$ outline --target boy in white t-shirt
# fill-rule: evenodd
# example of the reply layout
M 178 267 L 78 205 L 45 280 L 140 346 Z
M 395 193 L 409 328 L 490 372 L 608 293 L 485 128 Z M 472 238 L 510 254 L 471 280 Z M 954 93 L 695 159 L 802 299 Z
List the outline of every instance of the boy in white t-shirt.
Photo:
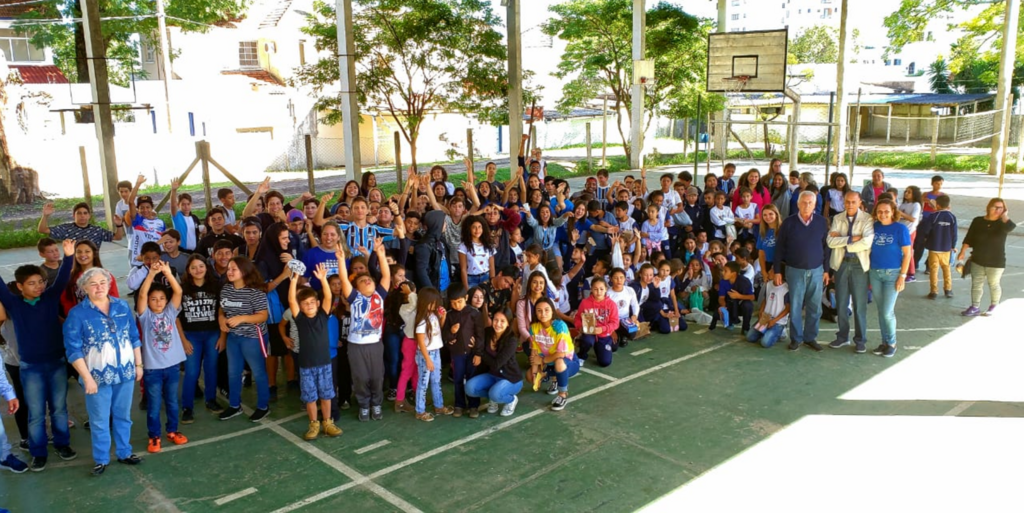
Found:
M 120 199 L 115 207 L 115 215 L 123 219 L 129 210 L 128 202 L 133 186 L 130 181 L 125 180 L 118 182 L 117 189 Z
M 135 267 L 143 265 L 140 256 L 142 246 L 147 242 L 159 242 L 163 234 L 167 229 L 164 221 L 157 217 L 153 200 L 150 196 L 138 196 L 138 192 L 142 184 L 146 181 L 146 177 L 140 174 L 129 196 L 127 217 L 124 222 L 132 230 L 128 233 L 129 239 L 129 264 Z
M 784 283 L 780 286 L 776 286 L 773 281 L 767 281 L 765 296 L 758 311 L 757 323 L 747 332 L 747 340 L 752 343 L 760 342 L 763 348 L 770 348 L 782 338 L 789 318 L 790 310 L 790 304 L 788 284 Z

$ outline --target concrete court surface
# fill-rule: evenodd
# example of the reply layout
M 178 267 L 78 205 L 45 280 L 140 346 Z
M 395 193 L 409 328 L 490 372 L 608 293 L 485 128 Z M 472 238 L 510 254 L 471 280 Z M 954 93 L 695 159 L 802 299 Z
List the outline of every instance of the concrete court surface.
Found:
M 647 338 L 617 352 L 612 367 L 598 369 L 592 361 L 571 383 L 569 408 L 558 413 L 548 411 L 549 395 L 523 391 L 515 417 L 482 414 L 478 420 L 445 418 L 426 424 L 388 410 L 382 422 L 357 423 L 354 409 L 343 413 L 341 438 L 304 442 L 305 416 L 295 395 L 284 394 L 272 405 L 271 420 L 253 425 L 241 417 L 222 423 L 201 409 L 194 424 L 181 427 L 191 443 L 145 455 L 145 413 L 135 409 L 132 445 L 147 461 L 134 469 L 114 464 L 102 478 L 92 478 L 88 432 L 72 429 L 72 445 L 80 452 L 77 460 L 63 463 L 53 454 L 44 473 L 0 474 L 0 507 L 15 511 L 108 511 L 112 507 L 130 511 L 521 511 L 541 508 L 565 511 L 736 511 L 752 508 L 795 511 L 911 508 L 936 511 L 1019 511 L 1022 506 L 1016 487 L 1024 454 L 1019 435 L 1024 415 L 1024 384 L 1019 369 L 1023 356 L 1015 320 L 1024 310 L 1024 243 L 1017 234 L 1009 239 L 1009 263 L 1003 280 L 1004 302 L 994 317 L 966 319 L 958 314 L 969 302 L 969 280 L 954 279 L 955 299 L 925 300 L 926 280 L 908 285 L 897 305 L 900 350 L 892 360 L 840 350 L 786 352 L 783 346 L 765 350 L 742 341 L 737 332 L 692 327 L 688 332 Z M 945 174 L 955 206 L 984 200 L 988 177 Z M 127 263 L 122 248 L 105 244 L 103 262 L 124 277 Z M 34 251 L 4 251 L 1 272 L 9 280 L 13 264 L 34 259 Z M 85 420 L 81 388 L 71 387 L 68 408 L 78 421 Z M 869 348 L 879 343 L 875 309 L 869 306 Z M 823 322 L 820 341 L 831 341 L 835 324 Z M 12 418 L 2 418 L 11 440 L 19 439 Z M 242 403 L 252 407 L 255 393 L 246 388 Z M 907 177 L 927 185 L 927 172 Z

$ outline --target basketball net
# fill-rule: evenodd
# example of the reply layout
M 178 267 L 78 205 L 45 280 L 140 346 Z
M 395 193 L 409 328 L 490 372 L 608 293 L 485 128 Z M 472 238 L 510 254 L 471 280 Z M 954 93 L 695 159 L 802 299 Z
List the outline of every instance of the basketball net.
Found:
M 722 79 L 725 91 L 728 93 L 739 93 L 743 91 L 750 77 L 748 76 L 741 75 L 739 76 L 728 77 Z

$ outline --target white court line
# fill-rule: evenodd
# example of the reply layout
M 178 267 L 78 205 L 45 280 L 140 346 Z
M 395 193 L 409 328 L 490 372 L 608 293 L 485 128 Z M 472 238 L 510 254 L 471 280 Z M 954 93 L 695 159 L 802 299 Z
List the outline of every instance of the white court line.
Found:
M 583 372 L 613 382 L 619 379 L 596 371 L 594 371 L 584 367 L 580 367 L 580 372 Z
M 220 506 L 233 501 L 255 493 L 258 491 L 256 488 L 251 487 L 240 491 L 223 497 L 214 501 L 214 505 Z
M 650 348 L 647 348 L 636 351 L 629 353 L 632 356 L 638 356 L 652 351 L 654 349 Z
M 355 454 L 360 455 L 390 444 L 390 440 L 383 440 L 367 446 L 354 451 Z
M 896 332 L 919 332 L 942 331 L 951 331 L 961 328 L 959 327 L 934 327 L 932 328 L 915 328 L 897 329 Z M 873 332 L 880 332 L 880 329 L 868 329 L 868 331 Z
M 169 447 L 163 448 L 159 454 L 190 448 L 231 439 L 258 431 L 268 429 L 272 426 L 288 422 L 297 418 L 306 416 L 307 412 L 300 412 L 280 419 L 243 430 L 210 438 L 194 441 L 190 441 L 183 445 L 174 445 Z
M 710 331 L 706 328 L 695 332 L 694 334 L 697 335 L 701 335 L 709 332 Z
M 957 416 L 976 403 L 973 401 L 966 401 L 960 403 L 944 414 L 944 416 Z

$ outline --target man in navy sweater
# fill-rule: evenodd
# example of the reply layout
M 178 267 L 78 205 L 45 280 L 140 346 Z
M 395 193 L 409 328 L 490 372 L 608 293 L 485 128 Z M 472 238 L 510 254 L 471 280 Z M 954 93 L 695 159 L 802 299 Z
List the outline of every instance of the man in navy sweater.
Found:
M 789 327 L 791 342 L 787 348 L 791 351 L 799 350 L 801 343 L 806 344 L 816 351 L 821 351 L 822 347 L 816 342 L 821 314 L 823 287 L 828 285 L 829 275 L 823 271 L 829 260 L 827 241 L 830 226 L 825 218 L 815 213 L 818 194 L 805 190 L 798 196 L 798 214 L 784 219 L 777 235 L 775 259 L 775 286 L 781 286 L 783 282 L 783 271 L 790 290 L 791 310 Z
M 48 289 L 39 266 L 32 265 L 21 266 L 14 272 L 20 296 L 11 293 L 7 287 L 0 286 L 0 300 L 14 324 L 21 364 L 20 377 L 24 389 L 26 406 L 29 414 L 29 447 L 32 458 L 30 469 L 35 472 L 45 469 L 48 452 L 45 419 L 48 403 L 51 414 L 51 426 L 55 451 L 64 460 L 74 459 L 77 455 L 70 447 L 70 437 L 66 404 L 67 384 L 66 358 L 60 319 L 60 297 L 69 282 L 74 256 L 75 240 L 65 239 L 63 243 L 64 257 L 54 282 Z

